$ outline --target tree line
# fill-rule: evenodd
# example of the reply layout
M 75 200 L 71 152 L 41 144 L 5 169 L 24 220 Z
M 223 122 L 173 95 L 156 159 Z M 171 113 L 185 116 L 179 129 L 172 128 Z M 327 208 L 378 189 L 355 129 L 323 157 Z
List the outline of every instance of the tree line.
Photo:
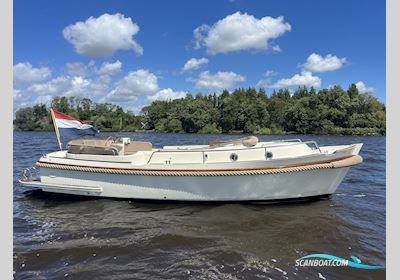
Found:
M 15 112 L 14 129 L 24 131 L 49 131 L 54 130 L 50 110 L 50 108 L 71 116 L 81 120 L 96 127 L 101 131 L 137 131 L 141 126 L 141 118 L 135 115 L 130 111 L 124 111 L 123 108 L 117 105 L 108 103 L 98 103 L 94 102 L 88 98 L 70 97 L 54 97 L 49 105 L 43 104 L 37 104 L 33 106 L 19 109 Z
M 230 93 L 226 89 L 220 95 L 214 94 L 205 95 L 200 93 L 195 96 L 189 93 L 183 98 L 165 101 L 157 100 L 142 108 L 141 113 L 136 115 L 129 111 L 125 111 L 118 105 L 106 103 L 96 103 L 87 98 L 80 99 L 76 97 L 55 97 L 52 101 L 50 106 L 59 111 L 70 115 L 92 124 L 102 131 L 128 131 L 147 130 L 165 132 L 207 133 L 229 133 L 235 131 L 254 134 L 282 134 L 289 133 L 312 134 L 385 135 L 386 131 L 386 107 L 377 98 L 367 93 L 360 94 L 356 86 L 352 84 L 346 91 L 339 86 L 335 86 L 317 91 L 313 88 L 300 87 L 292 93 L 287 89 L 279 89 L 268 96 L 264 89 L 246 88 L 239 88 Z M 19 130 L 53 130 L 49 108 L 43 104 L 38 104 L 30 107 L 17 110 L 15 114 L 14 127 Z

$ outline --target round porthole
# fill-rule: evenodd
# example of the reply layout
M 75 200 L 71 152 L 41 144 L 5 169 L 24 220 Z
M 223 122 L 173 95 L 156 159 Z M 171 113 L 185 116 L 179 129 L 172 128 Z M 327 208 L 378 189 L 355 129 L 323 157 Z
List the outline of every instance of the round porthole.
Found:
M 233 161 L 237 161 L 238 157 L 239 156 L 235 153 L 232 153 L 230 156 L 230 160 Z
M 265 156 L 267 160 L 272 159 L 273 155 L 273 153 L 269 151 L 268 150 L 265 154 Z

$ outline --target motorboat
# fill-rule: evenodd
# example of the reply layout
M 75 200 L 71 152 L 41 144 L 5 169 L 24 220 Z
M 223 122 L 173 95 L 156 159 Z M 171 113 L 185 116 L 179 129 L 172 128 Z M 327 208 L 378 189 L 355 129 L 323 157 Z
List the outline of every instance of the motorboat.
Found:
M 242 201 L 274 201 L 295 199 L 325 198 L 333 194 L 351 167 L 362 162 L 362 158 L 359 154 L 362 144 L 356 144 L 329 146 L 320 146 L 314 141 L 303 141 L 299 139 L 292 139 L 261 142 L 254 136 L 226 141 L 213 141 L 205 145 L 195 145 L 167 146 L 156 148 L 148 141 L 134 141 L 129 138 L 81 139 L 70 141 L 67 149 L 46 154 L 37 161 L 35 168 L 29 168 L 23 171 L 19 182 L 25 187 L 56 193 L 90 196 L 135 199 L 207 202 Z

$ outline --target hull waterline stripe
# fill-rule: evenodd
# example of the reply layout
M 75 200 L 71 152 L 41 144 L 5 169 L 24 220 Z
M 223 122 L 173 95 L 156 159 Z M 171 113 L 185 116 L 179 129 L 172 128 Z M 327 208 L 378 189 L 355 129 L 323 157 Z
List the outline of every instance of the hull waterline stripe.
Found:
M 80 166 L 60 164 L 40 162 L 35 163 L 40 168 L 44 168 L 65 170 L 98 173 L 126 175 L 135 175 L 158 176 L 198 176 L 202 177 L 207 176 L 230 176 L 253 175 L 259 175 L 276 174 L 324 169 L 349 167 L 358 164 L 362 162 L 362 157 L 358 155 L 354 155 L 349 157 L 325 163 L 319 163 L 295 166 L 283 167 L 276 168 L 252 169 L 222 170 L 144 170 L 109 168 Z

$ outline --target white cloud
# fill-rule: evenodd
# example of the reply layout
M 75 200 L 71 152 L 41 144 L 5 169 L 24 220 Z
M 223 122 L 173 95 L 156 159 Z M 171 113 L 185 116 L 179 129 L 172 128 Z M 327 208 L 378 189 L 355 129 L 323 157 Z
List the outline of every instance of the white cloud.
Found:
M 206 47 L 208 53 L 212 54 L 225 53 L 235 51 L 254 49 L 257 50 L 266 50 L 269 46 L 269 41 L 281 36 L 286 32 L 291 30 L 290 24 L 285 22 L 282 16 L 274 18 L 268 16 L 258 19 L 251 15 L 244 13 L 236 12 L 236 13 L 229 15 L 215 23 L 212 27 L 204 24 L 194 30 L 195 48 Z M 275 51 L 280 51 L 279 47 L 275 46 Z
M 297 74 L 290 78 L 282 79 L 278 80 L 278 81 L 269 87 L 274 88 L 286 88 L 296 86 L 305 86 L 309 87 L 313 86 L 313 87 L 317 88 L 321 86 L 321 80 L 318 76 L 313 76 L 311 72 L 303 71 L 302 70 L 301 74 Z
M 30 100 L 31 98 L 32 97 L 28 94 L 24 94 L 21 90 L 15 89 L 13 89 L 13 102 L 16 103 L 26 102 Z
M 185 97 L 187 92 L 181 91 L 174 91 L 172 88 L 160 89 L 157 76 L 145 69 L 141 69 L 133 72 L 129 72 L 126 76 L 116 83 L 115 88 L 108 93 L 101 101 L 104 102 L 110 102 L 108 101 L 119 103 L 122 107 L 139 112 L 141 108 L 147 104 L 156 100 L 171 100 Z M 146 102 L 140 105 L 136 104 L 139 96 L 146 96 Z
M 218 72 L 215 74 L 210 74 L 209 71 L 205 71 L 200 73 L 198 77 L 195 81 L 195 86 L 198 88 L 204 88 L 212 90 L 217 90 L 228 89 L 232 87 L 236 83 L 245 81 L 245 77 L 236 73 L 232 72 Z M 193 81 L 193 79 L 189 80 Z
M 83 77 L 97 75 L 101 76 L 104 75 L 113 75 L 121 71 L 122 65 L 122 63 L 118 60 L 114 62 L 103 62 L 99 69 L 97 68 L 94 61 L 91 61 L 86 65 L 80 62 L 66 63 L 66 72 L 68 76 L 79 76 Z
M 195 45 L 194 48 L 197 49 L 201 48 L 204 43 L 205 42 L 203 42 L 206 36 L 204 35 L 209 32 L 210 28 L 208 25 L 204 24 L 202 24 L 202 25 L 198 27 L 193 31 L 194 39 L 195 39 L 194 41 Z
M 88 91 L 88 96 L 103 96 L 107 94 L 109 92 L 111 83 L 112 81 L 111 77 L 107 75 L 103 75 L 94 80 L 90 80 L 90 83 L 87 89 Z
M 36 94 L 40 96 L 69 96 L 94 97 L 104 97 L 109 93 L 113 82 L 112 76 L 121 70 L 122 63 L 118 60 L 112 63 L 110 62 L 104 62 L 99 69 L 92 60 L 86 65 L 80 62 L 66 63 L 66 74 L 54 78 L 48 81 L 40 83 L 30 83 L 24 91 L 24 95 L 28 95 L 31 96 Z
M 113 15 L 105 13 L 97 18 L 91 17 L 84 22 L 77 22 L 64 28 L 63 33 L 64 38 L 73 44 L 78 54 L 90 57 L 100 57 L 109 56 L 119 50 L 127 50 L 131 49 L 139 55 L 143 54 L 143 49 L 137 42 L 133 40 L 133 36 L 139 32 L 139 27 L 136 23 L 132 22 L 131 18 L 118 13 Z
M 277 72 L 273 70 L 268 70 L 264 73 L 264 77 L 271 77 L 277 75 Z
M 374 92 L 374 88 L 372 87 L 368 87 L 363 83 L 365 82 L 360 81 L 356 83 L 356 86 L 359 92 L 362 93 L 368 93 L 366 92 L 370 93 Z
M 31 100 L 32 96 L 21 90 L 15 89 L 13 89 L 13 108 L 14 114 L 19 108 L 29 107 L 34 106 L 32 105 L 43 103 L 48 105 L 51 100 L 52 96 L 38 96 L 35 100 Z
M 109 63 L 107 62 L 103 63 L 100 69 L 98 71 L 97 69 L 97 74 L 102 75 L 113 75 L 121 71 L 122 63 L 118 60 L 113 63 Z
M 276 52 L 281 52 L 282 51 L 279 45 L 274 45 L 273 47 L 272 45 L 272 50 Z
M 50 69 L 46 67 L 38 68 L 33 68 L 31 64 L 27 62 L 23 63 L 19 63 L 13 66 L 13 79 L 14 85 L 21 85 L 44 81 L 45 80 L 51 76 L 51 71 Z
M 15 102 L 14 100 L 13 107 L 13 113 L 15 114 L 16 111 L 22 108 L 28 107 L 32 106 L 32 103 L 30 102 Z M 15 118 L 15 115 L 14 116 Z
M 75 95 L 83 93 L 89 83 L 89 81 L 79 76 L 74 77 L 66 76 L 60 76 L 53 79 L 46 83 L 40 83 L 34 84 L 28 87 L 28 91 L 36 93 L 40 95 Z
M 324 57 L 318 54 L 314 53 L 312 53 L 307 59 L 306 63 L 302 65 L 305 70 L 311 72 L 323 72 L 334 71 L 340 69 L 346 62 L 346 58 L 338 58 L 338 57 L 331 54 L 328 54 L 328 55 Z
M 135 115 L 140 115 L 141 111 L 144 106 L 149 105 L 145 103 L 141 104 L 135 103 L 122 103 L 118 105 L 121 106 L 124 110 L 132 112 Z
M 271 78 L 276 75 L 277 75 L 277 72 L 273 70 L 267 70 L 264 74 L 264 79 L 260 80 L 257 84 L 256 87 L 260 87 L 264 88 L 269 86 L 271 83 Z
M 171 100 L 176 99 L 183 98 L 186 96 L 187 92 L 181 91 L 175 91 L 170 88 L 166 88 L 168 89 L 163 89 L 159 91 L 155 94 L 147 97 L 148 101 L 152 102 L 156 100 Z
M 107 96 L 107 100 L 118 102 L 129 101 L 135 101 L 137 96 L 145 96 L 152 95 L 156 94 L 159 90 L 158 81 L 156 76 L 152 73 L 147 70 L 141 69 L 136 71 L 128 73 L 124 78 L 117 82 L 116 86 Z
M 73 76 L 80 76 L 84 77 L 88 74 L 87 73 L 88 70 L 86 65 L 82 63 L 78 62 L 73 62 L 75 63 L 66 63 L 66 71 L 68 75 Z
M 208 63 L 208 59 L 203 57 L 203 58 L 198 59 L 194 58 L 189 59 L 185 64 L 182 69 L 182 72 L 187 72 L 192 70 L 197 69 L 201 66 Z
M 31 85 L 27 90 L 32 93 L 35 93 L 39 95 L 64 96 L 101 96 L 106 94 L 109 90 L 109 86 L 111 79 L 106 76 L 102 76 L 95 80 L 87 79 L 83 77 L 79 76 L 60 76 L 45 83 L 39 83 Z
M 36 104 L 44 104 L 49 105 L 53 97 L 50 95 L 46 95 L 42 96 L 38 96 L 33 103 Z

